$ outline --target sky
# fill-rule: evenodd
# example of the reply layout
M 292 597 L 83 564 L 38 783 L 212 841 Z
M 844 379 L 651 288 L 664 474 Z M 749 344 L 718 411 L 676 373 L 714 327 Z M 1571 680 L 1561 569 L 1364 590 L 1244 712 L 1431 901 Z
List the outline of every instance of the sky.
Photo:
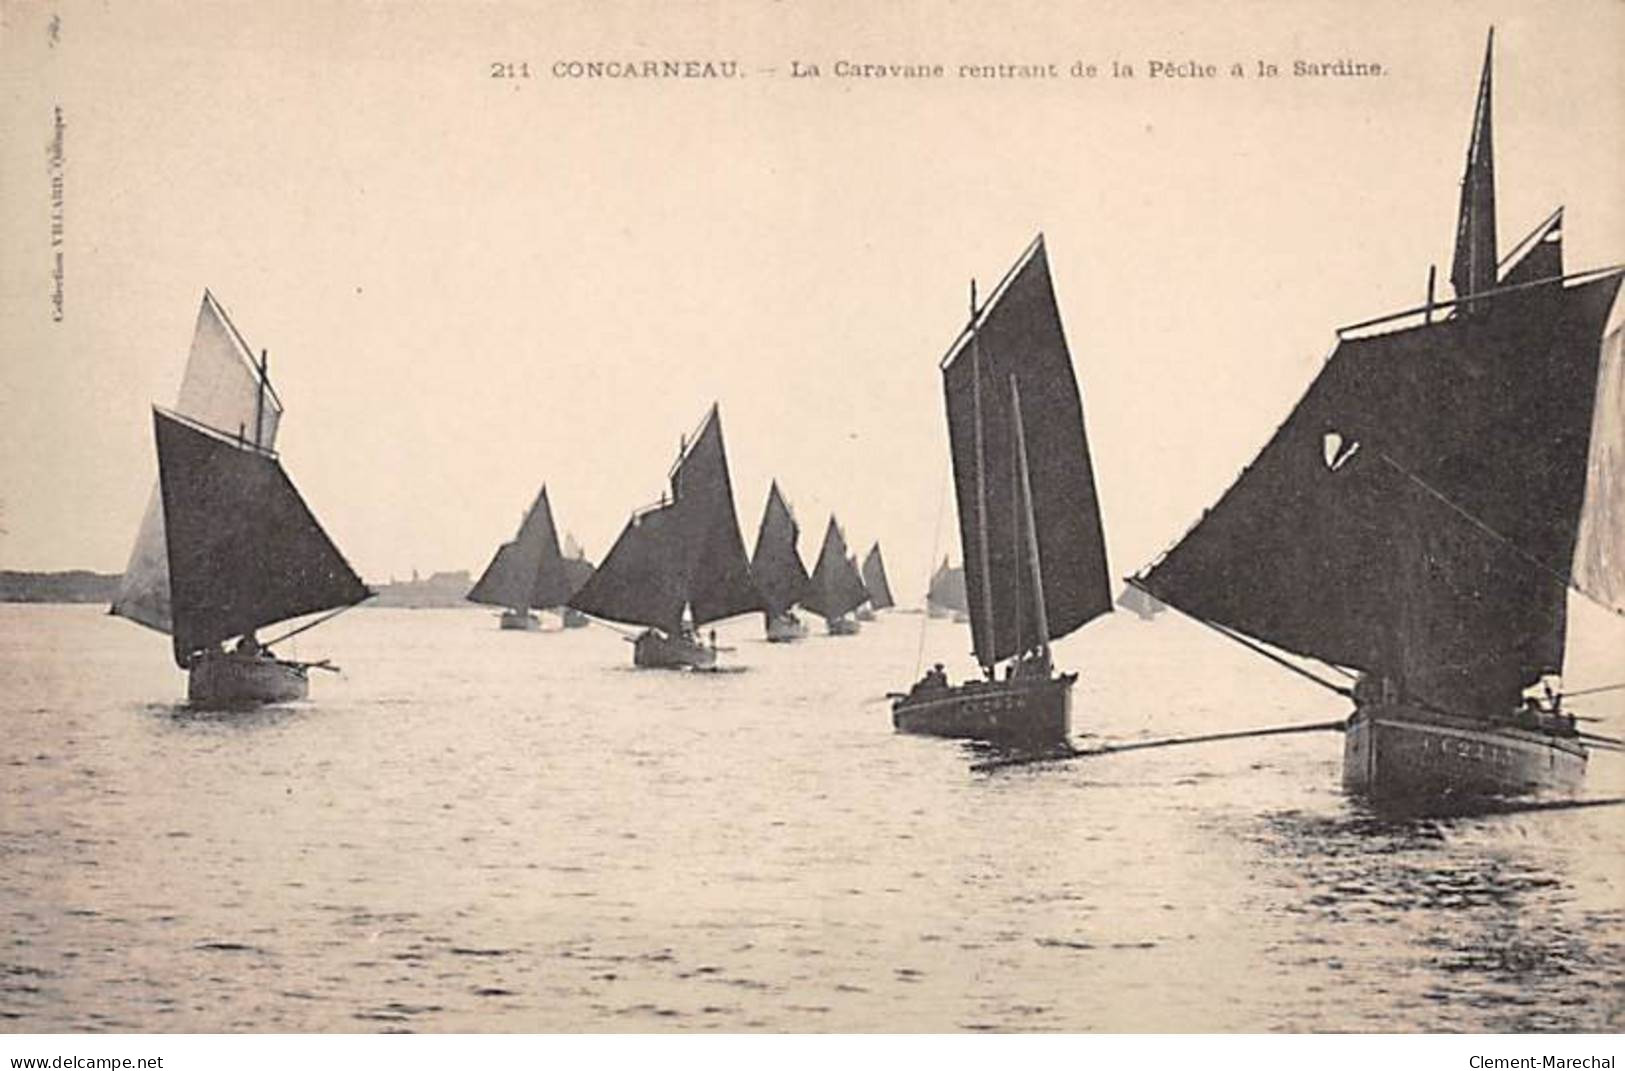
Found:
M 1079 379 L 1114 575 L 1132 573 L 1179 537 L 1262 445 L 1329 353 L 1337 326 L 1421 303 L 1430 263 L 1448 275 L 1456 202 L 1487 26 L 1496 25 L 1495 138 L 1502 250 L 1563 203 L 1569 269 L 1625 261 L 1625 84 L 1618 71 L 1625 5 L 1606 0 L 1564 3 L 950 3 L 355 3 L 288 12 L 251 4 L 0 2 L 0 568 L 122 570 L 156 474 L 149 405 L 173 404 L 203 288 L 211 288 L 254 348 L 266 348 L 285 413 L 278 444 L 287 470 L 348 560 L 371 582 L 439 569 L 480 569 L 545 482 L 559 523 L 600 559 L 633 508 L 657 499 L 681 436 L 718 402 L 747 547 L 775 478 L 796 510 L 809 563 L 833 509 L 856 550 L 881 541 L 899 597 L 918 600 L 934 559 L 958 555 L 938 361 L 964 322 L 970 278 L 987 291 L 1042 230 Z M 732 81 L 569 80 L 551 74 L 559 60 L 736 59 L 746 76 Z M 974 81 L 952 77 L 958 63 L 1073 63 L 1133 63 L 1136 78 Z M 53 320 L 49 144 L 55 107 L 64 116 L 62 321 Z M 834 62 L 943 62 L 951 76 L 933 81 L 838 79 Z M 1380 78 L 1292 78 L 1292 60 L 1381 62 Z M 1218 64 L 1212 79 L 1149 79 L 1151 60 Z M 492 79 L 494 62 L 528 63 L 532 78 Z M 823 78 L 789 79 L 790 61 L 819 64 Z M 1275 80 L 1254 77 L 1260 58 L 1284 69 Z

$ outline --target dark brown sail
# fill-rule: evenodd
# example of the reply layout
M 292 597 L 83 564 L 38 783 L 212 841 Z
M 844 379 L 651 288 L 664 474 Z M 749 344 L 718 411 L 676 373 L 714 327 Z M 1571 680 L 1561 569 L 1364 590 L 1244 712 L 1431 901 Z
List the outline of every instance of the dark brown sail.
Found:
M 355 604 L 371 594 L 320 527 L 272 452 L 156 409 L 154 417 L 166 531 L 173 618 L 173 648 L 177 663 L 186 668 L 195 652 L 214 647 L 222 641 L 292 617 Z
M 820 553 L 802 602 L 809 611 L 829 619 L 839 618 L 860 606 L 869 597 L 862 580 L 849 557 L 845 539 L 833 515 L 829 520 Z
M 1069 633 L 1112 607 L 1102 529 L 1080 396 L 1053 289 L 1044 243 L 1040 234 L 950 350 L 942 365 L 970 617 L 976 656 L 986 666 Z M 1028 541 L 1017 525 L 1022 503 L 1012 405 L 1012 377 L 1019 388 L 1037 544 L 1042 562 L 1048 637 L 1041 637 L 1031 593 Z
M 751 572 L 769 615 L 783 615 L 801 600 L 809 581 L 809 576 L 797 549 L 799 527 L 775 480 L 771 487 L 759 529 L 757 541 L 751 563 Z
M 1575 285 L 1549 284 L 1480 300 L 1474 315 L 1342 342 L 1291 415 L 1223 499 L 1138 581 L 1154 596 L 1191 614 L 1293 652 L 1391 677 L 1413 695 L 1450 712 L 1479 715 L 1511 709 L 1523 687 L 1561 668 L 1566 597 L 1581 516 L 1597 391 L 1600 335 L 1621 278 L 1614 272 Z
M 569 600 L 570 607 L 606 620 L 657 628 L 674 635 L 680 630 L 686 598 L 681 520 L 675 505 L 668 504 L 637 512 L 628 522 L 601 565 Z
M 753 583 L 737 521 L 717 406 L 712 407 L 693 442 L 685 450 L 671 474 L 673 501 L 633 516 L 601 566 L 569 600 L 570 607 L 605 619 L 659 628 L 671 634 L 680 629 L 686 604 L 696 625 L 762 609 L 762 600 Z
M 526 514 L 514 539 L 501 545 L 493 559 L 467 596 L 470 601 L 514 608 L 548 608 L 562 606 L 580 584 L 573 584 L 560 550 L 547 490 L 544 486 Z
M 1562 244 L 1563 209 L 1559 208 L 1543 221 L 1533 232 L 1517 245 L 1502 265 L 1500 283 L 1503 287 L 1519 286 L 1538 281 L 1559 278 L 1564 274 Z
M 1493 28 L 1487 43 L 1464 176 L 1461 185 L 1456 242 L 1450 280 L 1458 298 L 1465 298 L 1494 288 L 1497 281 L 1497 245 L 1495 187 L 1491 116 L 1493 40 Z M 1461 306 L 1463 312 L 1471 314 L 1477 307 L 1475 302 Z
M 876 541 L 865 557 L 861 571 L 863 583 L 869 594 L 869 600 L 874 609 L 879 610 L 893 607 L 895 603 L 890 589 L 880 548 Z

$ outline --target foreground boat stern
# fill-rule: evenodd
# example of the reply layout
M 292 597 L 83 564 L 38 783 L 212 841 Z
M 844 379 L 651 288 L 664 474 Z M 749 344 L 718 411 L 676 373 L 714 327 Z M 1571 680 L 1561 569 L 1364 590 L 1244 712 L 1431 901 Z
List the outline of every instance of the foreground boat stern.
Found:
M 1452 801 L 1573 792 L 1582 786 L 1587 764 L 1587 749 L 1576 739 L 1543 729 L 1483 723 L 1440 715 L 1402 704 L 1361 705 L 1350 718 L 1345 736 L 1343 785 L 1347 791 L 1379 801 Z
M 897 732 L 999 742 L 1046 743 L 1065 741 L 1070 734 L 1071 692 L 1077 674 L 1064 674 L 1040 679 L 991 682 L 975 681 L 952 687 L 919 687 L 893 703 L 893 724 Z

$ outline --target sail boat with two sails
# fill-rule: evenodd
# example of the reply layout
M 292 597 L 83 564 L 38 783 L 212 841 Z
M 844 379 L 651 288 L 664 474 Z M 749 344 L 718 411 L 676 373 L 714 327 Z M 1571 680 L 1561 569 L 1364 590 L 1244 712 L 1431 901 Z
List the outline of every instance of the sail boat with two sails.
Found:
M 951 617 L 957 623 L 967 623 L 969 619 L 964 570 L 962 566 L 951 566 L 945 556 L 929 580 L 926 601 L 927 616 L 933 619 Z
M 153 407 L 160 482 L 140 528 L 129 566 L 110 612 L 171 634 L 175 662 L 188 672 L 188 700 L 203 706 L 298 700 L 308 695 L 308 669 L 329 664 L 282 660 L 270 648 L 326 617 L 262 645 L 255 630 L 295 617 L 350 608 L 371 595 L 320 526 L 282 468 L 273 443 L 283 409 L 268 381 L 268 357 L 256 360 L 219 303 L 205 291 L 176 411 Z M 230 653 L 221 645 L 235 636 L 238 642 Z
M 861 629 L 858 620 L 852 615 L 869 597 L 857 568 L 848 552 L 844 535 L 835 517 L 831 515 L 827 524 L 823 544 L 801 604 L 808 610 L 824 618 L 827 634 L 834 636 L 854 635 Z
M 798 552 L 799 526 L 788 503 L 775 480 L 771 485 L 750 567 L 752 576 L 764 603 L 764 626 L 767 641 L 777 643 L 792 642 L 807 636 L 807 625 L 794 613 L 794 608 L 805 596 L 810 578 Z
M 698 634 L 700 627 L 734 616 L 764 610 L 763 600 L 753 581 L 736 514 L 718 408 L 714 403 L 692 438 L 685 438 L 669 475 L 670 497 L 634 513 L 597 571 L 568 602 L 572 608 L 603 620 L 644 627 L 633 641 L 636 667 L 712 669 L 718 660 L 714 630 L 706 643 Z
M 1070 732 L 1071 693 L 1076 673 L 1054 673 L 1049 645 L 1112 609 L 1102 528 L 1079 392 L 1054 293 L 1043 235 L 1039 234 L 982 308 L 976 306 L 974 284 L 970 320 L 941 362 L 974 651 L 985 677 L 952 687 L 938 665 L 893 704 L 893 723 L 900 732 L 1037 743 L 1063 741 Z M 1003 680 L 996 675 L 999 663 L 1007 663 Z
M 466 598 L 473 602 L 504 607 L 499 623 L 500 629 L 532 631 L 540 628 L 540 620 L 531 610 L 557 610 L 563 618 L 568 614 L 565 604 L 585 581 L 561 551 L 545 484 L 524 517 L 513 540 L 502 544 Z
M 1619 267 L 1563 276 L 1560 209 L 1504 262 L 1497 260 L 1491 118 L 1492 37 L 1486 50 L 1459 209 L 1452 279 L 1457 299 L 1421 307 L 1345 328 L 1323 369 L 1271 440 L 1219 502 L 1163 557 L 1132 580 L 1151 595 L 1354 700 L 1345 735 L 1343 784 L 1355 793 L 1408 805 L 1572 789 L 1583 781 L 1589 748 L 1553 684 L 1562 670 L 1569 587 L 1625 614 L 1625 564 L 1610 554 L 1575 554 L 1584 527 L 1590 544 L 1618 547 L 1625 538 L 1625 476 L 1617 443 L 1595 442 L 1599 429 L 1618 429 L 1625 374 L 1600 343 L 1622 279 Z M 1352 679 L 1352 687 L 1308 670 L 1261 645 L 1320 661 Z

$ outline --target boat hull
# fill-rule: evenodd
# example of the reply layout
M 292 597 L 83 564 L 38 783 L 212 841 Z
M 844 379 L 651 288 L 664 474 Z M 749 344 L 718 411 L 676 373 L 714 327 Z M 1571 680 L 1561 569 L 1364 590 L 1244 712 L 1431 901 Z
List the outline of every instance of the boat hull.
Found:
M 508 610 L 501 615 L 499 625 L 500 629 L 505 630 L 532 631 L 539 630 L 541 625 L 539 617 L 528 612 Z
M 1006 743 L 1053 743 L 1065 741 L 1070 734 L 1071 692 L 1077 674 L 1062 674 L 1034 679 L 995 682 L 973 681 L 957 686 L 919 689 L 893 703 L 893 725 L 898 732 L 964 739 L 975 739 Z
M 1575 739 L 1539 729 L 1487 724 L 1435 714 L 1402 704 L 1375 704 L 1359 706 L 1349 721 L 1345 735 L 1343 783 L 1347 790 L 1379 801 L 1412 802 L 1466 800 L 1574 791 L 1582 785 L 1587 763 L 1587 749 Z
M 296 701 L 308 697 L 308 670 L 304 666 L 267 657 L 216 654 L 202 656 L 189 668 L 187 696 L 190 704 L 207 706 L 233 706 Z
M 572 608 L 567 607 L 560 610 L 562 629 L 573 629 L 586 627 L 589 623 L 588 616 Z
M 857 634 L 860 630 L 859 621 L 853 618 L 843 617 L 833 619 L 825 618 L 827 635 L 836 636 L 848 636 Z
M 769 642 L 780 643 L 794 642 L 807 636 L 808 632 L 806 624 L 798 618 L 789 615 L 768 618 L 765 626 L 766 638 Z
M 855 614 L 856 620 L 860 622 L 871 622 L 875 620 L 875 611 L 867 606 L 857 610 Z
M 681 637 L 671 637 L 659 632 L 647 629 L 634 640 L 634 665 L 644 668 L 682 669 L 686 668 L 703 669 L 714 667 L 716 663 L 716 651 L 712 648 Z

